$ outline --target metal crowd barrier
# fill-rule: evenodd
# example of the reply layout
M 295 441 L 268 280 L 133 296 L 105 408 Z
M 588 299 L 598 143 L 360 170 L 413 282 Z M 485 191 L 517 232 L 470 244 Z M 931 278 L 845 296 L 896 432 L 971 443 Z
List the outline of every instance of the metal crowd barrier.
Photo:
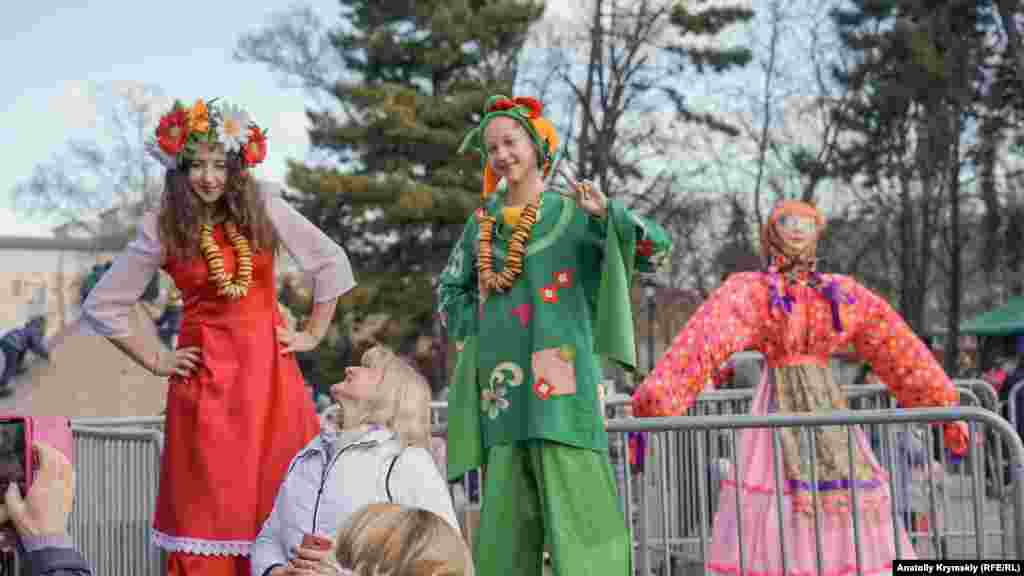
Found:
M 163 430 L 165 419 L 163 416 L 153 416 L 149 417 L 96 418 L 76 418 L 71 420 L 71 424 L 73 428 L 78 427 L 92 429 L 148 429 Z
M 78 485 L 71 527 L 77 544 L 100 573 L 162 573 L 161 553 L 149 544 L 149 532 L 159 475 L 159 455 L 162 448 L 163 416 L 146 418 L 76 419 L 71 423 L 75 439 Z M 610 434 L 610 453 L 625 511 L 638 527 L 638 546 L 647 546 L 650 537 L 661 538 L 666 551 L 675 539 L 693 549 L 695 542 L 705 542 L 718 497 L 715 467 L 708 464 L 735 457 L 734 437 L 704 429 L 703 437 L 681 435 L 660 441 L 639 479 L 629 470 L 628 445 L 622 434 Z M 709 418 L 742 421 L 749 411 L 755 389 L 707 390 L 684 419 L 688 430 Z M 884 385 L 843 386 L 851 408 L 858 411 L 891 407 L 895 404 Z M 1018 438 L 1005 439 L 1005 426 L 988 432 L 996 439 L 986 461 L 990 480 L 1004 471 L 1002 454 L 1008 451 L 1019 470 Z M 984 381 L 957 381 L 963 404 L 998 409 L 996 392 Z M 621 419 L 631 401 L 626 395 L 611 395 L 605 402 L 609 432 L 623 431 Z M 478 509 L 480 491 L 478 472 L 471 472 L 463 481 L 464 508 Z M 447 403 L 431 402 L 433 436 L 446 437 Z M 662 483 L 657 503 L 644 496 L 646 505 L 637 510 L 631 494 L 648 494 L 657 481 Z M 658 526 L 648 526 L 649 504 L 662 511 L 664 522 Z M 1009 539 L 1011 521 L 1003 514 L 996 534 Z M 888 421 L 868 418 L 866 430 L 886 425 Z M 995 498 L 1007 496 L 1000 478 Z M 969 457 L 962 466 L 972 471 L 976 458 Z M 940 535 L 944 538 L 958 536 L 952 529 Z M 140 569 L 159 565 L 159 572 Z M 111 541 L 132 543 L 111 547 Z M 1021 512 L 1015 501 L 1014 512 Z M 472 480 L 478 483 L 471 491 Z M 638 420 L 650 424 L 656 421 Z
M 76 491 L 74 505 L 69 521 L 70 532 L 78 549 L 92 567 L 94 574 L 125 575 L 164 574 L 165 562 L 160 551 L 150 544 L 150 528 L 155 508 L 163 440 L 163 433 L 158 429 L 130 428 L 111 423 L 105 427 L 72 426 L 76 474 Z
M 734 449 L 727 437 L 713 436 L 704 444 L 693 438 L 675 438 L 665 450 L 664 459 L 671 462 L 669 469 L 671 489 L 664 494 L 664 501 L 652 504 L 671 510 L 664 531 L 693 539 L 704 524 L 701 507 L 710 510 L 718 498 L 718 484 L 714 481 L 716 464 L 723 459 L 728 460 L 734 458 Z M 686 417 L 726 415 L 744 416 L 749 414 L 756 390 L 752 388 L 707 390 L 700 395 Z M 841 385 L 850 407 L 859 410 L 888 408 L 895 407 L 895 401 L 885 386 L 880 384 Z M 625 492 L 629 468 L 628 441 L 621 436 L 611 435 L 609 439 L 609 454 L 618 483 L 620 500 L 625 503 L 627 496 Z M 627 416 L 631 398 L 620 394 L 606 399 L 606 413 L 613 418 Z M 702 481 L 709 491 L 703 495 L 696 490 Z M 653 527 L 657 532 L 662 527 Z M 709 459 L 708 454 L 715 455 Z
M 962 420 L 969 422 L 972 451 L 985 451 L 985 445 L 976 445 L 979 424 L 997 435 L 1008 447 L 1014 482 L 1013 489 L 1002 502 L 993 502 L 985 496 L 982 484 L 982 458 L 970 458 L 969 480 L 959 502 L 951 502 L 948 493 L 944 494 L 945 502 L 939 502 L 934 478 L 929 474 L 929 509 L 937 520 L 939 515 L 950 525 L 943 528 L 932 527 L 917 543 L 919 552 L 929 552 L 936 556 L 986 559 L 995 557 L 992 536 L 1000 542 L 1001 556 L 1024 559 L 1024 487 L 1020 474 L 1024 469 L 1024 445 L 1008 423 L 990 410 L 976 407 L 964 407 L 956 409 L 930 409 L 833 412 L 829 414 L 748 416 L 705 416 L 649 419 L 619 419 L 608 422 L 609 433 L 620 436 L 627 433 L 647 432 L 656 456 L 670 451 L 672 442 L 682 436 L 707 446 L 713 433 L 729 436 L 733 445 L 739 447 L 737 430 L 759 428 L 816 428 L 826 426 L 844 426 L 852 439 L 855 425 L 886 427 L 882 439 L 883 449 L 876 453 L 883 467 L 888 468 L 891 494 L 896 493 L 892 470 L 896 467 L 893 426 Z M 635 533 L 639 574 L 651 574 L 652 552 L 661 554 L 661 574 L 672 575 L 678 567 L 703 565 L 714 510 L 701 505 L 696 511 L 700 519 L 696 535 L 677 535 L 670 532 L 671 507 L 663 505 L 652 507 L 660 510 L 660 517 L 653 520 L 648 516 L 652 495 L 668 505 L 671 485 L 677 480 L 672 474 L 669 458 L 665 456 L 647 464 L 638 483 L 624 483 L 626 518 L 637 517 Z M 705 503 L 711 496 L 705 475 L 698 475 L 695 491 Z M 991 515 L 1005 516 L 1007 530 L 989 530 Z M 778 433 L 773 456 L 776 463 L 776 485 L 780 485 Z M 696 451 L 698 468 L 706 466 L 708 459 L 705 451 Z M 953 506 L 964 506 L 967 500 L 973 509 L 968 513 L 950 512 Z M 894 496 L 890 502 L 893 518 L 899 517 Z M 736 480 L 743 474 L 738 465 L 731 468 Z M 852 521 L 856 527 L 859 518 L 855 510 Z M 740 534 L 740 545 L 749 536 Z M 813 434 L 812 438 L 811 463 L 813 467 Z M 767 528 L 777 530 L 776 524 Z
M 1017 412 L 1018 397 L 1024 389 L 1024 379 L 1014 384 L 1007 395 L 1006 407 L 1009 421 L 1018 429 L 1021 429 L 1020 418 L 1022 417 Z

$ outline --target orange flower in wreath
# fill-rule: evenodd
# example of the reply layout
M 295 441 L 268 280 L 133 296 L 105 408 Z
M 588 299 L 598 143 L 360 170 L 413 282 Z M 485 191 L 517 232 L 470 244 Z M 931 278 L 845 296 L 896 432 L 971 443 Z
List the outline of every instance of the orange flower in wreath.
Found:
M 206 133 L 209 131 L 210 125 L 209 111 L 205 102 L 201 99 L 197 99 L 195 103 L 188 113 L 188 126 L 189 132 Z
M 265 159 L 267 152 L 267 146 L 266 133 L 254 126 L 249 128 L 249 132 L 247 142 L 244 149 L 244 158 L 247 165 L 253 165 L 261 163 Z
M 189 135 L 187 113 L 181 108 L 176 108 L 162 117 L 157 128 L 156 133 L 158 144 L 162 151 L 172 156 L 176 156 L 185 146 Z

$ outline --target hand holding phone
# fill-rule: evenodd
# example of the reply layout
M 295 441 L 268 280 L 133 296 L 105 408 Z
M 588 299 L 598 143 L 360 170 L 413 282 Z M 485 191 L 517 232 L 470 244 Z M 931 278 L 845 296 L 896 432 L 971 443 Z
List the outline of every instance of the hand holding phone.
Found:
M 32 449 L 39 466 L 34 482 L 26 493 L 20 490 L 17 483 L 9 483 L 7 489 L 0 497 L 3 503 L 0 507 L 0 516 L 10 520 L 18 534 L 23 537 L 66 535 L 68 517 L 72 511 L 75 482 L 75 475 L 70 461 L 59 449 L 42 442 L 36 442 Z
M 38 463 L 33 457 L 33 452 L 30 448 L 33 442 L 32 427 L 32 419 L 18 416 L 2 416 L 0 420 L 0 495 L 6 493 L 8 486 L 13 483 L 17 485 L 23 495 L 27 492 L 32 483 L 34 470 Z
M 308 548 L 320 551 L 329 551 L 333 545 L 332 541 L 328 538 L 316 534 L 306 533 L 303 538 L 302 543 L 302 547 Z

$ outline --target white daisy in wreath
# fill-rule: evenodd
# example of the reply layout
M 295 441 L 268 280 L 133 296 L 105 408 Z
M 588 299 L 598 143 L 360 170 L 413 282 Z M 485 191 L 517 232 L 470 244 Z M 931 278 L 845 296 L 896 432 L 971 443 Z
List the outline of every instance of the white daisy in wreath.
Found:
M 248 113 L 238 106 L 228 104 L 221 107 L 221 121 L 218 126 L 218 140 L 224 147 L 226 152 L 236 152 L 242 148 L 246 141 L 247 129 L 251 121 Z

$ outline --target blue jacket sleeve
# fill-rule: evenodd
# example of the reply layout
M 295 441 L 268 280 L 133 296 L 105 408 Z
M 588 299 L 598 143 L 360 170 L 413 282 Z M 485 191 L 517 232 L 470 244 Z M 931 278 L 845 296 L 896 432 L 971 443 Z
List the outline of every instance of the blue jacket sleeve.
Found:
M 48 547 L 38 550 L 24 553 L 22 558 L 27 567 L 27 573 L 31 576 L 92 576 L 93 572 L 78 551 L 72 548 L 54 547 Z

